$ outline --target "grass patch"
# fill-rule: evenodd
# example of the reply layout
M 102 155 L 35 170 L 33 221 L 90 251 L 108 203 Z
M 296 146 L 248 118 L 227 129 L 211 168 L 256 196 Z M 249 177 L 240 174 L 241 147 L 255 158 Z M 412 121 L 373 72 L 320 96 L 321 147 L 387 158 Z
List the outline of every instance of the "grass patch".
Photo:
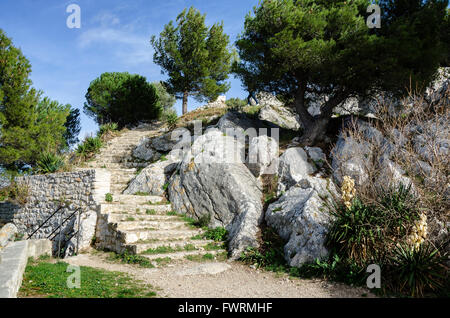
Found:
M 124 273 L 108 271 L 81 266 L 80 269 L 81 279 L 80 288 L 71 289 L 67 287 L 67 280 L 72 273 L 67 272 L 68 264 L 63 262 L 53 264 L 46 261 L 41 260 L 32 262 L 26 267 L 22 286 L 19 292 L 19 297 L 36 297 L 59 298 L 144 298 L 155 297 L 156 293 L 153 287 L 133 279 Z
M 118 261 L 125 264 L 139 265 L 140 267 L 147 268 L 154 268 L 154 266 L 149 259 L 139 255 L 136 255 L 127 253 L 119 254 L 113 252 L 109 253 L 107 260 L 112 261 Z
M 156 248 L 152 249 L 149 249 L 142 253 L 145 254 L 149 255 L 162 254 L 173 253 L 185 251 L 193 251 L 198 249 L 194 246 L 195 245 L 189 244 L 182 247 L 180 246 L 176 247 L 168 246 L 160 246 Z
M 228 232 L 225 228 L 221 227 L 218 227 L 214 229 L 209 229 L 203 234 L 203 238 L 211 240 L 213 240 L 216 242 L 226 241 L 228 236 Z
M 147 209 L 146 212 L 147 215 L 155 215 L 158 213 L 153 209 Z

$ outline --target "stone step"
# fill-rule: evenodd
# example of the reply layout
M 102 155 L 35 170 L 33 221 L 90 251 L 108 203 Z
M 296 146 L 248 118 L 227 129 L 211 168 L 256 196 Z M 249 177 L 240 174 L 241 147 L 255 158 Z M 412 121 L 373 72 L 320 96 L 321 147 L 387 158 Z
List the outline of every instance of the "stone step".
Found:
M 119 223 L 117 229 L 123 232 L 130 231 L 144 231 L 149 228 L 153 229 L 162 230 L 188 230 L 190 229 L 185 222 L 181 221 L 145 221 L 139 220 L 134 217 L 129 217 L 130 219 L 134 219 L 134 221 L 123 221 Z
M 149 254 L 151 255 L 143 254 L 139 254 L 147 258 L 150 260 L 154 260 L 162 258 L 166 258 L 168 257 L 174 260 L 178 260 L 186 258 L 186 256 L 194 256 L 196 255 L 203 256 L 206 254 L 217 255 L 217 254 L 225 252 L 224 250 L 207 251 L 201 250 L 196 250 L 192 251 L 184 251 L 172 253 L 158 254 Z
M 160 241 L 149 243 L 139 243 L 131 245 L 126 246 L 126 249 L 130 252 L 134 254 L 139 254 L 144 252 L 150 249 L 156 249 L 162 247 L 170 247 L 176 249 L 180 248 L 184 248 L 187 246 L 193 246 L 198 249 L 203 250 L 203 247 L 210 243 L 215 243 L 211 240 L 184 240 L 182 241 Z
M 104 165 L 107 169 L 121 169 L 140 168 L 144 168 L 148 166 L 150 164 L 146 163 L 119 163 L 103 162 L 98 160 L 87 164 L 88 167 L 99 167 L 103 168 Z
M 115 214 L 113 213 L 120 214 L 127 214 L 131 217 L 138 217 L 143 215 L 147 215 L 147 209 L 149 212 L 148 214 L 166 214 L 172 211 L 172 207 L 171 204 L 158 205 L 142 204 L 101 204 L 101 213 L 105 214 L 110 213 Z
M 154 239 L 163 240 L 191 239 L 193 237 L 198 235 L 203 232 L 200 230 L 196 230 L 192 229 L 188 230 L 158 230 L 154 231 L 147 229 L 149 230 L 137 230 L 135 231 L 131 230 L 125 232 L 125 241 L 126 245 L 136 243 L 139 241 L 145 241 Z
M 109 216 L 109 220 L 111 223 L 126 222 L 130 217 L 134 217 L 138 220 L 149 221 L 161 222 L 160 221 L 164 222 L 173 221 L 178 221 L 181 219 L 177 216 L 169 216 L 165 214 L 156 214 L 152 215 L 144 214 L 134 215 L 119 213 L 111 213 Z
M 112 204 L 127 204 L 125 205 L 132 204 L 136 204 L 141 205 L 146 204 L 149 202 L 156 203 L 161 203 L 164 199 L 163 197 L 159 196 L 144 196 L 132 195 L 116 194 L 118 195 L 113 195 L 113 200 Z

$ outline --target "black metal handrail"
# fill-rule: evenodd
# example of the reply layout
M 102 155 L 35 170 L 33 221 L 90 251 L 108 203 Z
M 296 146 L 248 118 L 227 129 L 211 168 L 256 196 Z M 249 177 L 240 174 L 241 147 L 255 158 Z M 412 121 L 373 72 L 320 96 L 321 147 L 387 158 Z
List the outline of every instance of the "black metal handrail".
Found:
M 28 236 L 27 240 L 31 239 L 34 235 L 48 223 L 57 213 L 61 211 L 59 224 L 46 238 L 54 241 L 59 236 L 58 247 L 58 258 L 61 254 L 61 243 L 62 239 L 61 238 L 62 230 L 63 226 L 77 214 L 78 214 L 78 227 L 77 231 L 72 234 L 69 239 L 64 241 L 64 245 L 69 241 L 76 235 L 77 235 L 76 253 L 78 253 L 79 247 L 79 243 L 80 227 L 82 208 L 80 207 L 76 209 L 76 210 L 63 220 L 63 216 L 64 210 L 62 210 L 68 206 L 66 205 L 62 205 L 45 220 L 33 233 Z M 55 233 L 58 231 L 59 229 L 59 233 Z M 49 238 L 53 236 L 53 238 Z
M 66 206 L 59 206 L 57 210 L 53 213 L 40 225 L 39 226 L 33 233 L 28 236 L 27 240 L 31 239 L 43 226 L 47 224 L 47 222 L 55 216 L 59 211 L 65 207 Z

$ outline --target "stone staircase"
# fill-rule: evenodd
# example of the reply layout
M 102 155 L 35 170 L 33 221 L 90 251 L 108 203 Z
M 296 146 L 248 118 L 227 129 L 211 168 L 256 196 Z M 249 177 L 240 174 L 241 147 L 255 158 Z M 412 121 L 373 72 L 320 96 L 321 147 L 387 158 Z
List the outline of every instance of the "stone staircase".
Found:
M 214 255 L 225 252 L 214 241 L 202 239 L 203 231 L 191 225 L 181 216 L 172 210 L 172 206 L 164 197 L 144 195 L 122 195 L 128 184 L 134 177 L 140 168 L 147 167 L 146 163 L 133 162 L 132 152 L 142 138 L 160 135 L 164 132 L 154 126 L 149 126 L 123 132 L 119 136 L 108 142 L 95 159 L 88 164 L 88 168 L 107 169 L 111 174 L 111 193 L 113 198 L 112 202 L 103 202 L 101 206 L 102 224 L 102 235 L 96 235 L 104 238 L 96 247 L 109 250 L 119 253 L 127 252 L 131 254 L 139 254 L 151 260 L 166 259 L 179 260 L 191 256 L 203 256 L 207 254 Z

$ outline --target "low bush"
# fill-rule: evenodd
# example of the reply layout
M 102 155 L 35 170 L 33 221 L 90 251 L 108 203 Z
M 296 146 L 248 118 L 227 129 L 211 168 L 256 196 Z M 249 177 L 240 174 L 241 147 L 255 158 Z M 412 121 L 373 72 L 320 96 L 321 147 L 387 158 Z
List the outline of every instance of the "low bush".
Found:
M 99 152 L 103 145 L 103 143 L 100 137 L 94 137 L 90 136 L 85 139 L 81 144 L 79 144 L 76 150 L 77 155 L 86 160 L 90 158 Z
M 230 110 L 234 110 L 239 111 L 243 109 L 248 104 L 247 101 L 243 100 L 239 98 L 231 98 L 226 101 L 226 104 Z
M 164 114 L 163 119 L 167 124 L 170 130 L 176 128 L 179 118 L 176 112 L 172 111 L 173 112 L 166 112 L 168 113 Z
M 23 183 L 19 183 L 13 180 L 14 181 L 11 181 L 9 185 L 0 189 L 0 201 L 8 201 L 14 204 L 18 205 L 23 206 L 28 202 L 30 189 L 29 191 L 29 185 Z
M 206 230 L 203 237 L 206 239 L 213 240 L 217 242 L 226 241 L 228 236 L 228 232 L 225 228 L 221 227 L 216 227 L 218 228 L 210 229 Z
M 115 135 L 113 134 L 118 131 L 118 125 L 115 123 L 109 123 L 107 124 L 101 125 L 99 129 L 98 136 L 99 137 L 103 139 L 104 138 L 111 135 Z
M 105 201 L 109 203 L 113 202 L 113 197 L 111 193 L 107 193 L 105 196 Z

